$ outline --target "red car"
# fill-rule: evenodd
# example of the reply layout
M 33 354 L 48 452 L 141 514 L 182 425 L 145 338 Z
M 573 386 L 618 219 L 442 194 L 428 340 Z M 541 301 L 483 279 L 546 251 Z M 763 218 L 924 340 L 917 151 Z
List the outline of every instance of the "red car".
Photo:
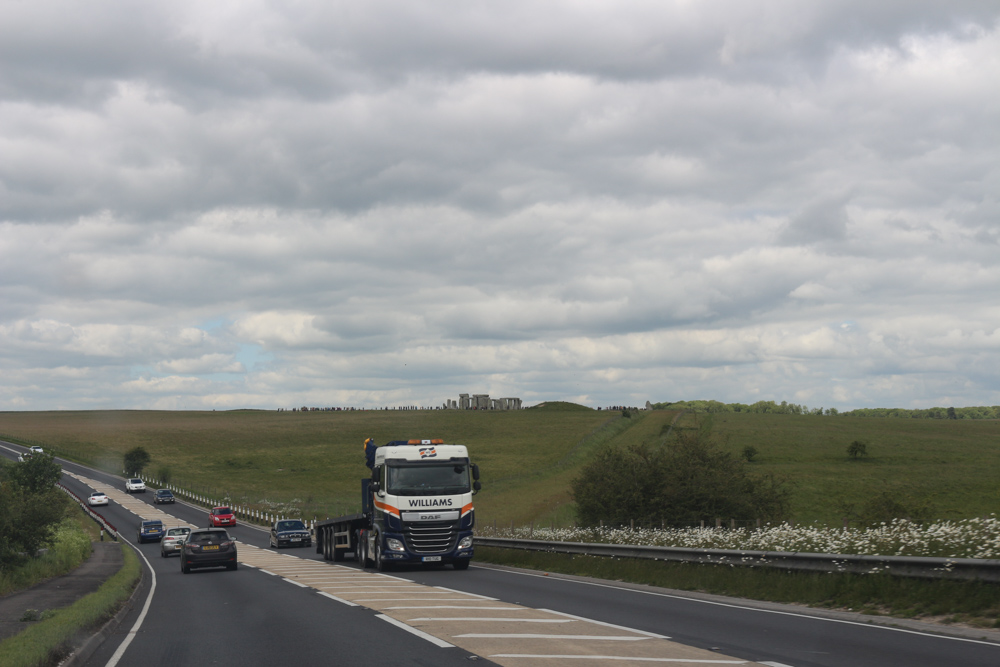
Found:
M 229 507 L 216 507 L 211 510 L 209 517 L 209 527 L 230 527 L 236 525 L 236 519 Z

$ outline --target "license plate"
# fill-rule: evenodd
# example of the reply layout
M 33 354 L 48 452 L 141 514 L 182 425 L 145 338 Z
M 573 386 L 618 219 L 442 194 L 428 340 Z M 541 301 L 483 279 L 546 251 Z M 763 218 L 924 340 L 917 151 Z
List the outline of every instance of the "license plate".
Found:
M 301 538 L 300 538 L 294 537 L 296 538 L 291 538 L 290 542 L 301 542 Z
M 203 547 L 203 551 L 208 551 L 219 550 L 219 546 L 217 545 L 206 545 Z
M 440 562 L 441 560 L 441 556 L 427 556 L 429 557 L 424 557 L 422 558 L 422 562 Z

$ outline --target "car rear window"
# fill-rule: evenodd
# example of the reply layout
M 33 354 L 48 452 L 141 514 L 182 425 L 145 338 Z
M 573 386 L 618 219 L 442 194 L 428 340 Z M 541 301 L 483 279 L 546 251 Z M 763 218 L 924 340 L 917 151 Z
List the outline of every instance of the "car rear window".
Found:
M 201 544 L 210 544 L 225 541 L 228 537 L 227 533 L 219 532 L 206 532 L 204 533 L 196 533 L 192 534 L 188 541 L 192 543 Z
M 172 528 L 167 531 L 167 535 L 170 536 L 181 535 L 185 535 L 190 533 L 190 529 L 184 528 Z

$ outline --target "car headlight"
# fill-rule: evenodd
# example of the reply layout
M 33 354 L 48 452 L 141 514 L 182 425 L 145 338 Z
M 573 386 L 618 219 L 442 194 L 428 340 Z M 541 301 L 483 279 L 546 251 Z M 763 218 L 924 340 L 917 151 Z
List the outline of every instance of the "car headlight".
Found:
M 458 544 L 458 549 L 464 549 L 471 548 L 473 544 L 473 536 L 467 536 L 462 538 Z
M 394 551 L 405 551 L 405 548 L 403 544 L 400 540 L 392 538 L 388 538 L 386 541 L 387 548 Z

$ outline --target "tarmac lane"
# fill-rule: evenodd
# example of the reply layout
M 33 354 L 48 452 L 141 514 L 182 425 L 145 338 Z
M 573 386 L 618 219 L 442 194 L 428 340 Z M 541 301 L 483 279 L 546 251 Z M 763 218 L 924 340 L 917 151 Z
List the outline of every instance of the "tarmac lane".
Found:
M 41 612 L 63 608 L 72 604 L 82 597 L 95 591 L 110 577 L 117 573 L 123 563 L 123 557 L 119 543 L 110 540 L 106 542 L 97 542 L 93 544 L 94 549 L 90 557 L 73 572 L 40 583 L 28 589 L 16 592 L 0 598 L 0 640 L 16 635 L 30 626 L 31 622 L 25 622 L 21 620 L 27 610 Z
M 438 649 L 456 649 L 504 665 L 557 667 L 582 660 L 621 664 L 659 662 L 680 665 L 749 665 L 760 664 L 669 641 L 668 637 L 550 611 L 529 608 L 455 590 L 422 585 L 409 579 L 311 559 L 243 543 L 238 545 L 238 561 L 251 570 L 237 575 L 256 586 L 262 573 L 269 589 L 275 581 L 284 582 L 293 595 L 303 595 L 299 588 L 338 604 L 338 610 L 324 609 L 324 614 L 374 612 L 379 621 L 370 632 L 396 634 L 401 630 Z M 164 508 L 148 505 L 113 487 L 78 474 L 72 475 L 80 483 L 108 494 L 113 503 L 146 519 L 156 518 L 168 525 L 187 525 Z M 232 628 L 260 623 L 245 605 L 251 602 L 237 601 L 235 608 L 215 610 L 223 614 L 217 624 Z M 152 567 L 172 582 L 170 590 L 161 594 L 167 604 L 180 587 L 189 585 L 186 580 L 174 581 L 180 566 L 156 562 Z M 167 651 L 176 654 L 180 649 L 164 641 L 153 645 L 143 636 L 142 647 L 129 647 L 127 654 Z M 194 571 L 188 579 L 216 583 L 234 579 L 232 573 L 218 572 L 214 579 L 200 578 L 211 571 Z M 317 638 L 303 638 L 295 642 L 295 651 L 283 655 L 298 662 L 308 658 L 299 654 Z M 161 599 L 147 621 L 144 633 L 155 632 L 158 610 L 166 603 Z M 304 621 L 295 626 L 291 636 L 299 637 L 308 623 Z M 275 607 L 275 599 L 254 599 L 260 606 Z M 206 613 L 218 600 L 199 608 L 197 614 Z M 149 545 L 141 545 L 140 550 L 147 553 Z M 263 635 L 273 634 L 272 629 L 262 630 Z M 284 615 L 288 613 L 284 605 L 278 605 Z

